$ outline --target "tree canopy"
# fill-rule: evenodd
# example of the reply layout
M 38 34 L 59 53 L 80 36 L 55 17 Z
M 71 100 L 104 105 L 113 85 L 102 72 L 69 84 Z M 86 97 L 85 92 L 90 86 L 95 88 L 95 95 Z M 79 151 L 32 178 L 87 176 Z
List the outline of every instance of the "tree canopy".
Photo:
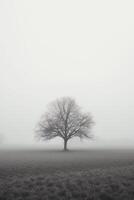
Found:
M 39 123 L 38 127 L 37 134 L 39 138 L 44 140 L 48 140 L 52 139 L 56 137 L 61 137 L 64 141 L 64 150 L 67 150 L 67 141 L 74 137 L 85 138 L 89 138 L 89 139 L 93 138 L 93 136 L 90 131 L 92 126 L 94 123 L 92 117 L 89 113 L 84 113 L 82 112 L 80 107 L 76 104 L 75 100 L 69 97 L 64 97 L 56 100 L 49 105 L 48 110 L 42 117 Z

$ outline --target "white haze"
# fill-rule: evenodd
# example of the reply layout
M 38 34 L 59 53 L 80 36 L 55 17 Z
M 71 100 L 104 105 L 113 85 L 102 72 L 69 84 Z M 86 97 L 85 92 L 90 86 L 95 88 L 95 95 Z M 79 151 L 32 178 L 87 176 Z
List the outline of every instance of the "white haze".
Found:
M 84 141 L 81 143 L 76 139 L 69 143 L 70 147 L 92 148 L 122 147 L 127 147 L 132 148 L 134 143 L 134 45 L 134 0 L 96 0 L 92 1 L 88 0 L 70 0 L 66 1 L 60 0 L 47 1 L 43 0 L 0 0 L 0 92 L 1 96 L 0 101 L 0 132 L 2 139 L 1 147 L 7 148 L 11 147 L 15 148 L 20 147 L 36 147 L 41 146 L 45 148 L 50 148 L 57 147 L 62 145 L 62 141 L 58 138 L 52 142 L 38 143 L 34 137 L 34 129 L 41 116 L 45 111 L 48 103 L 57 98 L 64 96 L 70 96 L 76 99 L 76 102 L 86 111 L 90 111 L 94 117 L 96 125 L 93 129 L 95 137 L 94 141 Z

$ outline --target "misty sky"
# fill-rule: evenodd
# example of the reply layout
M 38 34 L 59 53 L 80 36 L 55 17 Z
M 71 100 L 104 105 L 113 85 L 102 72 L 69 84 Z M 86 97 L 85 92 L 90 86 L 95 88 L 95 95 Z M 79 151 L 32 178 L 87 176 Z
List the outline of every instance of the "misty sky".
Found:
M 0 133 L 3 139 L 2 146 L 9 147 L 40 145 L 47 147 L 54 145 L 62 144 L 60 140 L 56 139 L 48 143 L 37 143 L 34 138 L 34 129 L 41 116 L 45 111 L 48 103 L 59 97 L 68 96 L 75 98 L 77 103 L 86 111 L 90 111 L 94 117 L 96 125 L 93 129 L 95 139 L 92 143 L 87 141 L 80 143 L 78 139 L 70 142 L 69 146 L 94 147 L 106 147 L 110 146 L 123 147 L 133 147 L 134 141 L 134 43 L 134 0 L 96 0 L 92 1 L 88 0 L 45 0 L 0 0 L 0 92 L 1 96 L 0 101 Z

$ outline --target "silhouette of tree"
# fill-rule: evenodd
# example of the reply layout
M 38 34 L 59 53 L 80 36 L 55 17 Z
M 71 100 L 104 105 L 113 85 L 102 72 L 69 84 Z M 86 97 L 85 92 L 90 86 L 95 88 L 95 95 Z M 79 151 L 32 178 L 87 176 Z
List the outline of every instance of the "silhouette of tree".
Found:
M 39 123 L 39 125 L 37 131 L 37 136 L 41 139 L 45 140 L 49 140 L 54 138 L 57 137 L 61 137 L 64 141 L 64 149 L 66 152 L 67 148 L 67 143 L 71 138 L 76 137 L 83 138 L 87 138 L 91 139 L 93 136 L 90 132 L 91 127 L 94 123 L 90 114 L 91 113 L 83 113 L 80 108 L 76 103 L 75 100 L 69 97 L 65 97 L 56 100 L 49 105 L 48 110 L 42 117 Z

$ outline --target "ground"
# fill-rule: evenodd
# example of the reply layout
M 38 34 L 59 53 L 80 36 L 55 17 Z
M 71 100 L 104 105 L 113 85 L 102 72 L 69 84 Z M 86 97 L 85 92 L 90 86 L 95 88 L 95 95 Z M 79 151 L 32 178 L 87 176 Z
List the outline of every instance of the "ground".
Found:
M 27 150 L 19 151 L 0 151 L 0 200 L 61 200 L 71 200 L 75 199 L 82 200 L 134 200 L 134 150 L 98 150 L 80 151 L 80 150 L 64 152 L 60 151 Z

